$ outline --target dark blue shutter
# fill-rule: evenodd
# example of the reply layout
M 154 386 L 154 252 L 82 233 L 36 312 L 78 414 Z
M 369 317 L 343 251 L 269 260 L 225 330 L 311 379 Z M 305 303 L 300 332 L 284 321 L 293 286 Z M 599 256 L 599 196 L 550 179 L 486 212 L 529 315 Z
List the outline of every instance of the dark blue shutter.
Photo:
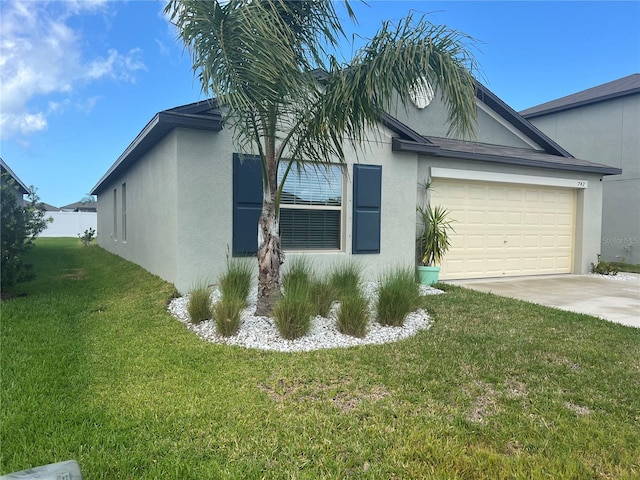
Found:
M 363 254 L 380 253 L 381 207 L 381 166 L 375 165 L 365 165 L 355 164 L 353 178 L 353 217 L 352 254 Z
M 252 256 L 257 253 L 258 233 L 258 222 L 262 207 L 262 196 L 263 188 L 260 158 L 255 156 L 233 154 L 233 212 L 232 255 L 237 257 L 242 256 Z

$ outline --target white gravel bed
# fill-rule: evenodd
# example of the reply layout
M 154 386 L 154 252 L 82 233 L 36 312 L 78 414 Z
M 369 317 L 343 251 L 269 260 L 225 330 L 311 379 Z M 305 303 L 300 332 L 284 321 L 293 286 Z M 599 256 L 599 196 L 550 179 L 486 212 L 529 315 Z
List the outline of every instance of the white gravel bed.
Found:
M 430 328 L 431 322 L 426 310 L 419 310 L 407 315 L 403 327 L 384 327 L 374 321 L 370 321 L 366 337 L 358 338 L 341 334 L 336 327 L 336 315 L 339 305 L 334 303 L 328 318 L 318 316 L 312 319 L 310 331 L 304 337 L 294 340 L 283 339 L 279 334 L 272 318 L 254 315 L 258 289 L 254 287 L 249 296 L 249 306 L 241 312 L 241 325 L 238 333 L 230 338 L 217 334 L 214 320 L 207 320 L 197 324 L 191 323 L 187 310 L 188 296 L 172 299 L 168 308 L 170 313 L 203 339 L 210 342 L 264 350 L 274 350 L 287 352 L 349 347 L 353 346 L 393 342 L 412 336 L 421 330 Z M 363 283 L 363 291 L 370 301 L 370 305 L 374 304 L 377 294 L 378 282 Z M 445 293 L 443 291 L 430 287 L 421 286 L 421 293 L 425 295 Z M 216 288 L 212 293 L 212 301 L 217 302 L 220 298 L 220 291 Z

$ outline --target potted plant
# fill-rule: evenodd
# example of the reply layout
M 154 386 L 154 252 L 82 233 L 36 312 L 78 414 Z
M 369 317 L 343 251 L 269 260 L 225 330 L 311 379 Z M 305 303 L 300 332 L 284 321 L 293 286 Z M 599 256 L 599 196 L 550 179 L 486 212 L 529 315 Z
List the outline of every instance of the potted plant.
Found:
M 441 263 L 443 257 L 450 247 L 450 241 L 449 232 L 456 232 L 451 225 L 454 221 L 448 218 L 449 211 L 441 206 L 432 206 L 429 204 L 425 207 L 417 207 L 417 211 L 421 222 L 422 232 L 417 238 L 418 274 L 420 283 L 424 285 L 432 285 L 437 283 L 440 269 L 441 268 L 435 265 Z

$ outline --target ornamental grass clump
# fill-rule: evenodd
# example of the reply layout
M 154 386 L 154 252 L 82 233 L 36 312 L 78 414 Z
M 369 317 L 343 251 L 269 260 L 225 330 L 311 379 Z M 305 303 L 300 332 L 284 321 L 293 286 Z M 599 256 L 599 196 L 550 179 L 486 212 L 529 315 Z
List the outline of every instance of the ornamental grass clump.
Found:
M 281 336 L 286 339 L 293 340 L 302 337 L 309 331 L 311 324 L 311 319 L 314 314 L 314 307 L 311 301 L 311 285 L 310 276 L 304 273 L 304 268 L 300 268 L 303 263 L 294 264 L 290 270 L 283 277 L 283 285 L 285 289 L 283 296 L 274 306 L 273 315 L 276 326 Z
M 420 294 L 419 287 L 415 280 L 415 274 L 411 268 L 400 268 L 385 275 L 380 283 L 376 305 L 377 315 L 377 319 L 380 324 L 384 326 L 402 326 L 407 315 L 411 312 L 419 308 Z
M 337 297 L 335 290 L 327 280 L 313 280 L 310 286 L 310 292 L 311 302 L 314 308 L 314 313 L 323 317 L 328 317 L 333 303 Z
M 187 309 L 192 323 L 199 323 L 205 320 L 211 319 L 213 316 L 212 305 L 209 288 L 205 285 L 198 285 L 189 292 L 189 296 Z
M 367 328 L 369 320 L 369 310 L 368 301 L 359 290 L 355 290 L 343 295 L 340 300 L 340 308 L 337 315 L 337 327 L 339 332 L 343 334 L 361 338 L 365 336 L 367 332 Z
M 220 278 L 219 282 L 222 299 L 240 299 L 243 303 L 243 307 L 247 305 L 247 301 L 251 286 L 252 278 L 252 272 L 251 265 L 246 261 L 238 259 L 231 259 L 227 264 L 227 272 Z
M 312 268 L 306 257 L 295 257 L 290 262 L 290 266 L 287 271 L 283 274 L 283 279 L 282 283 L 285 293 L 289 290 L 298 289 L 309 289 L 312 282 L 313 272 Z
M 241 322 L 240 313 L 248 304 L 248 297 L 251 286 L 252 276 L 252 272 L 250 264 L 244 260 L 236 259 L 229 259 L 227 262 L 227 271 L 219 279 L 221 298 L 213 307 L 213 317 L 215 321 L 216 330 L 220 335 L 228 337 L 234 335 L 238 332 Z
M 247 303 L 239 298 L 231 297 L 223 298 L 215 304 L 213 308 L 216 330 L 221 335 L 227 337 L 235 335 L 238 331 L 241 323 L 240 313 Z
M 333 268 L 329 276 L 329 283 L 336 293 L 339 299 L 345 296 L 358 294 L 360 286 L 360 279 L 362 271 L 362 267 L 357 262 L 347 262 Z

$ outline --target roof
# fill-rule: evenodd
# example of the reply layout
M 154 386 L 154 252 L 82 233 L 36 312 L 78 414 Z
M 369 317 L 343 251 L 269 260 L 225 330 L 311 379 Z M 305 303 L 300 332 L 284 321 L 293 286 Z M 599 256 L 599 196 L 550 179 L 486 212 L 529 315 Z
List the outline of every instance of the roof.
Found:
M 523 117 L 528 119 L 592 104 L 640 93 L 640 73 L 636 73 L 626 77 L 616 80 L 591 88 L 548 102 L 527 109 L 520 112 Z
M 222 131 L 222 115 L 217 109 L 217 103 L 213 100 L 204 100 L 162 111 L 156 114 L 149 122 L 92 189 L 90 195 L 97 195 L 106 185 L 106 180 L 115 173 L 122 171 L 141 157 L 171 131 L 176 128 L 187 128 L 214 131 Z
M 44 202 L 39 203 L 41 204 L 45 211 L 52 212 L 59 211 L 59 208 Z
M 0 156 L 0 170 L 4 173 L 8 173 L 15 182 L 18 187 L 18 189 L 21 194 L 25 194 L 29 193 L 29 189 L 11 169 Z
M 387 114 L 382 120 L 383 124 L 400 136 L 393 139 L 393 151 L 410 152 L 427 155 L 523 166 L 608 175 L 617 175 L 623 173 L 620 169 L 575 158 L 505 103 L 480 82 L 476 82 L 476 97 L 492 109 L 513 126 L 541 147 L 543 151 L 444 138 L 422 136 Z
M 397 137 L 393 139 L 393 151 L 410 152 L 431 156 L 461 159 L 548 169 L 592 173 L 603 175 L 616 175 L 622 173 L 620 169 L 575 158 L 571 156 L 564 156 L 554 155 L 539 151 L 528 149 L 487 144 L 451 139 L 431 137 L 425 138 L 419 141 Z
M 67 211 L 78 212 L 82 211 L 87 212 L 93 212 L 97 211 L 96 202 L 84 202 L 80 201 L 76 202 L 61 207 L 57 210 L 63 211 Z
M 541 147 L 543 151 L 477 143 L 466 141 L 422 136 L 390 115 L 384 114 L 380 121 L 399 136 L 393 139 L 393 151 L 412 152 L 427 155 L 466 159 L 506 164 L 611 175 L 622 174 L 621 169 L 577 159 L 505 103 L 483 85 L 476 81 L 476 97 L 492 109 L 513 126 Z M 113 175 L 124 170 L 140 158 L 172 130 L 179 127 L 216 131 L 221 131 L 223 127 L 223 119 L 215 99 L 201 101 L 158 112 L 92 189 L 90 195 L 98 195 L 107 185 L 108 179 Z

